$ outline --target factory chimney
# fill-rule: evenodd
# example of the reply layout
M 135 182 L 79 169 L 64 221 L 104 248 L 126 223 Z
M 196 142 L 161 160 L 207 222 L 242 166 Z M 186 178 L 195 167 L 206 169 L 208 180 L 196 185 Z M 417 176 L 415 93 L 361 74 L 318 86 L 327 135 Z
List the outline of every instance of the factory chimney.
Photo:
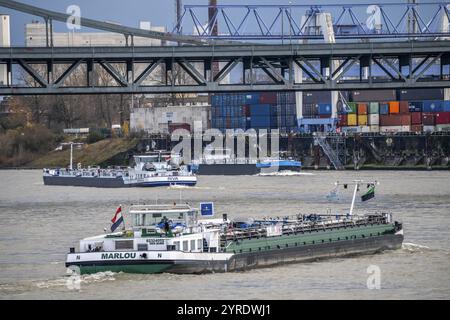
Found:
M 217 13 L 217 0 L 209 0 L 208 17 L 208 21 L 211 22 L 214 17 Z M 218 34 L 218 25 L 216 20 L 213 26 L 212 25 L 211 35 L 213 36 L 217 36 Z
M 217 13 L 217 0 L 209 0 L 208 15 L 208 22 L 210 22 L 213 20 Z M 218 34 L 218 26 L 217 19 L 211 27 L 211 36 L 217 36 Z M 218 62 L 214 62 L 211 67 L 212 67 L 212 71 L 214 75 L 218 73 L 220 69 L 219 67 L 220 67 Z
M 175 5 L 176 17 L 176 21 L 175 23 L 177 27 L 177 34 L 181 34 L 182 32 L 182 26 L 177 24 L 180 21 L 182 12 L 182 0 L 175 0 Z

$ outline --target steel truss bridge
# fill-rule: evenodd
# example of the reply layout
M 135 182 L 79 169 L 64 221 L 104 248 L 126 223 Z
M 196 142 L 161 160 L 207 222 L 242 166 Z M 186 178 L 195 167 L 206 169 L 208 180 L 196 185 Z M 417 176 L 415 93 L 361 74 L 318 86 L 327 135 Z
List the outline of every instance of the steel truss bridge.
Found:
M 450 87 L 450 32 L 448 26 L 443 28 L 441 18 L 450 21 L 449 5 L 445 3 L 397 4 L 381 4 L 374 6 L 379 15 L 375 30 L 365 28 L 360 11 L 367 15 L 368 4 L 335 6 L 340 13 L 334 21 L 336 39 L 366 38 L 362 42 L 322 43 L 313 42 L 300 44 L 294 41 L 271 44 L 246 43 L 232 40 L 323 39 L 322 35 L 304 29 L 319 13 L 331 10 L 329 6 L 218 6 L 207 25 L 201 24 L 201 19 L 193 12 L 198 9 L 208 12 L 209 6 L 185 6 L 185 12 L 178 22 L 173 33 L 166 33 L 143 30 L 85 18 L 80 19 L 81 26 L 122 34 L 127 40 L 126 47 L 87 47 L 77 48 L 55 47 L 53 43 L 53 21 L 66 22 L 70 15 L 51 11 L 9 0 L 0 0 L 0 6 L 42 17 L 47 25 L 47 46 L 42 48 L 0 48 L 0 65 L 5 66 L 7 75 L 4 83 L 0 85 L 0 95 L 86 94 L 127 93 L 193 93 L 269 91 L 339 90 L 398 88 Z M 144 37 L 172 41 L 180 46 L 144 47 L 134 46 L 133 37 Z M 180 33 L 185 29 L 187 16 L 192 17 L 196 31 L 194 36 Z M 244 15 L 240 22 L 233 21 L 228 10 L 240 10 Z M 258 33 L 245 28 L 251 17 L 255 17 Z M 343 32 L 347 16 L 355 29 L 349 33 Z M 211 30 L 222 21 L 227 27 L 216 35 Z M 392 16 L 394 5 L 403 8 L 398 19 Z M 272 20 L 267 20 L 261 11 L 267 9 L 276 16 Z M 295 81 L 294 70 L 301 70 L 303 75 L 301 83 Z M 294 17 L 304 17 L 300 24 Z M 105 74 L 109 77 L 108 82 L 101 78 Z M 77 78 L 77 86 L 73 84 L 72 78 Z M 304 9 L 305 13 L 293 12 Z M 180 81 L 181 74 L 186 80 Z
M 442 16 L 450 20 L 450 6 L 448 2 L 441 1 L 413 3 L 407 4 L 406 0 L 402 3 L 385 3 L 381 4 L 369 3 L 349 4 L 295 5 L 220 5 L 213 7 L 206 5 L 186 5 L 182 14 L 173 31 L 175 33 L 181 33 L 202 39 L 239 40 L 293 40 L 323 39 L 318 29 L 309 27 L 315 24 L 315 20 L 318 14 L 323 12 L 330 13 L 333 17 L 334 30 L 336 39 L 375 39 L 437 37 L 448 35 L 448 30 L 442 30 Z M 212 10 L 213 14 L 208 15 Z M 219 32 L 214 32 L 218 28 Z
M 418 41 L 420 42 L 331 44 L 210 46 L 154 47 L 37 48 L 0 48 L 0 62 L 6 65 L 10 80 L 16 78 L 12 71 L 22 69 L 33 81 L 31 86 L 9 83 L 0 87 L 0 95 L 79 94 L 124 93 L 167 93 L 277 91 L 326 90 L 450 87 L 450 41 Z M 84 83 L 77 87 L 67 87 L 64 83 L 78 68 L 83 68 Z M 189 76 L 185 84 L 177 84 L 176 77 L 171 76 L 176 65 Z M 237 67 L 242 75 L 238 83 L 229 84 L 222 81 Z M 294 64 L 304 72 L 305 78 L 302 83 L 294 83 Z M 114 80 L 103 83 L 97 78 L 99 67 Z M 439 65 L 439 74 L 430 76 L 426 72 L 435 65 Z M 219 72 L 212 72 L 211 66 L 216 62 L 220 62 Z M 348 76 L 349 70 L 359 69 L 359 76 Z M 261 82 L 255 75 L 257 71 L 264 73 L 265 77 Z M 384 75 L 373 76 L 375 68 Z

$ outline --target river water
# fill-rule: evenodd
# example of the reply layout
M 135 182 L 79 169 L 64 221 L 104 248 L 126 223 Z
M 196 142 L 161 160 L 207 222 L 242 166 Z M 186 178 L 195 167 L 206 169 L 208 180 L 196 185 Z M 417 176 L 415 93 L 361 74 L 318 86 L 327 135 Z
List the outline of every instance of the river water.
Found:
M 391 171 L 361 172 L 345 172 L 325 171 L 309 172 L 299 175 L 275 176 L 237 176 L 233 177 L 201 176 L 197 187 L 180 189 L 168 188 L 92 189 L 94 188 L 43 186 L 40 171 L 0 171 L 0 299 L 450 299 L 450 172 L 395 172 Z M 326 195 L 333 189 L 335 181 L 349 181 L 357 178 L 367 180 L 374 179 L 380 182 L 375 198 L 365 203 L 357 203 L 356 210 L 363 211 L 388 209 L 405 225 L 405 241 L 402 249 L 373 255 L 286 265 L 235 273 L 199 275 L 175 275 L 171 274 L 143 275 L 104 273 L 82 276 L 79 288 L 69 281 L 64 262 L 69 247 L 75 246 L 80 238 L 103 233 L 118 206 L 122 205 L 125 210 L 132 204 L 169 203 L 186 200 L 196 207 L 201 201 L 214 201 L 217 216 L 227 213 L 230 218 L 321 212 L 329 210 L 344 212 L 350 206 L 351 190 L 341 192 L 338 200 L 328 201 Z M 371 268 L 380 268 L 380 289 L 367 289 Z

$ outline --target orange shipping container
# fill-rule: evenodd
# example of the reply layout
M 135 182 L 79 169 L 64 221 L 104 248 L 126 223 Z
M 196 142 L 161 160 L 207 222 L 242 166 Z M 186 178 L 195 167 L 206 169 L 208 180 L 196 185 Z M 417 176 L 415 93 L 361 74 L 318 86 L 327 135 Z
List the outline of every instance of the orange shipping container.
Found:
M 358 114 L 361 115 L 366 115 L 367 113 L 368 108 L 367 104 L 363 103 L 358 103 Z
M 389 113 L 392 114 L 398 114 L 400 111 L 400 103 L 397 101 L 390 101 L 389 104 Z

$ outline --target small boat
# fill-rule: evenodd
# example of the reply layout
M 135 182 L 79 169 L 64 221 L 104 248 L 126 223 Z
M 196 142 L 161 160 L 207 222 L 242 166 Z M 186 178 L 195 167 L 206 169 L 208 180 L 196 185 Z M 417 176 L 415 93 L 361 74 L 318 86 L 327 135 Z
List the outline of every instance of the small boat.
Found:
M 45 185 L 74 186 L 97 187 L 108 188 L 141 187 L 174 186 L 174 185 L 195 186 L 197 182 L 197 176 L 184 165 L 179 165 L 178 159 L 172 159 L 172 155 L 168 152 L 159 151 L 142 155 L 135 155 L 134 160 L 135 164 L 133 168 L 116 168 L 112 169 L 90 168 L 84 169 L 82 168 L 72 169 L 72 164 L 69 169 L 44 169 L 43 178 Z
M 132 226 L 126 229 L 120 206 L 111 222 L 111 232 L 83 239 L 79 243 L 79 250 L 70 247 L 66 262 L 67 267 L 84 274 L 108 271 L 134 273 L 164 273 L 195 274 L 244 270 L 260 267 L 266 267 L 286 263 L 309 261 L 324 258 L 351 256 L 358 254 L 370 254 L 385 250 L 401 248 L 403 240 L 403 228 L 401 223 L 394 221 L 391 213 L 380 212 L 376 213 L 354 214 L 355 199 L 362 182 L 356 181 L 350 212 L 342 214 L 299 214 L 291 216 L 229 221 L 227 214 L 213 220 L 215 206 L 211 203 L 201 203 L 198 209 L 186 204 L 182 205 L 134 205 L 129 210 Z M 368 184 L 368 191 L 360 198 L 365 201 L 374 197 L 374 184 Z M 116 231 L 122 225 L 124 230 Z

